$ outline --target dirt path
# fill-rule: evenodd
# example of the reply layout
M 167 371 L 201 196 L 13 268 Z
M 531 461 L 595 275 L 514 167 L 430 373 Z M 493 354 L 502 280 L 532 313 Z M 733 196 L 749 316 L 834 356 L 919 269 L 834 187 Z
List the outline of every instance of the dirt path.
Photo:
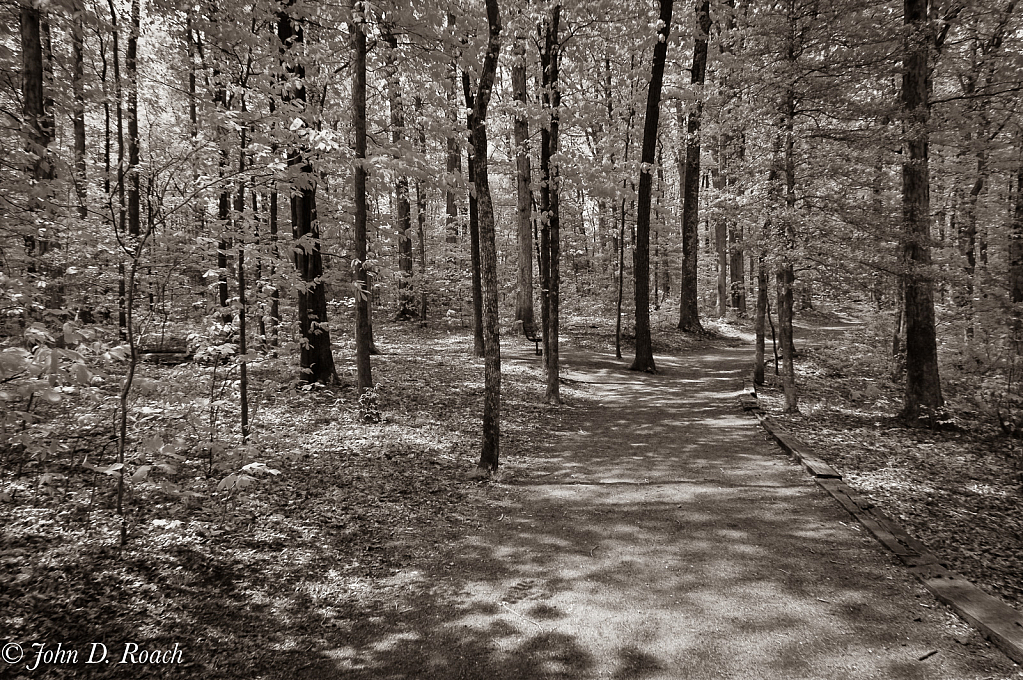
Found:
M 750 360 L 748 347 L 708 347 L 683 358 L 658 357 L 659 375 L 639 375 L 623 370 L 625 364 L 603 355 L 574 353 L 564 357 L 565 377 L 593 395 L 588 405 L 566 409 L 562 431 L 553 434 L 540 469 L 515 470 L 488 491 L 497 506 L 493 517 L 481 518 L 478 530 L 456 545 L 438 546 L 438 559 L 429 570 L 398 575 L 390 592 L 366 600 L 331 640 L 333 651 L 314 657 L 291 677 L 487 679 L 686 678 L 1014 678 L 1019 669 L 945 611 L 764 436 L 753 419 L 739 411 L 735 398 Z

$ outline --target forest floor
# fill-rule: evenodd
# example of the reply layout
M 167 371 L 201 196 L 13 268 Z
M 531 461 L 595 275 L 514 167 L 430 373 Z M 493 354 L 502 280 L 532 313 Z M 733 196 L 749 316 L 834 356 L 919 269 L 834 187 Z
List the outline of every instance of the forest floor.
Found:
M 182 404 L 181 391 L 205 384 L 210 368 L 144 366 L 139 415 L 166 430 L 140 444 L 138 464 L 174 459 L 164 476 L 138 485 L 128 500 L 128 545 L 121 549 L 110 479 L 81 467 L 82 447 L 95 447 L 94 464 L 106 443 L 80 429 L 96 415 L 96 401 L 72 402 L 42 414 L 65 424 L 66 442 L 50 459 L 21 461 L 6 452 L 0 468 L 7 497 L 0 505 L 0 638 L 23 647 L 25 659 L 0 665 L 0 678 L 110 677 L 251 678 L 304 677 L 562 677 L 1014 677 L 1012 666 L 907 579 L 735 407 L 749 348 L 736 339 L 697 338 L 664 332 L 657 348 L 662 374 L 630 375 L 608 352 L 606 321 L 576 318 L 565 327 L 563 408 L 542 406 L 543 372 L 529 342 L 505 337 L 501 474 L 491 483 L 470 481 L 478 450 L 482 363 L 470 356 L 466 332 L 379 324 L 374 368 L 382 422 L 364 422 L 353 397 L 350 361 L 340 363 L 345 387 L 305 389 L 291 381 L 281 361 L 252 368 L 254 389 L 260 396 L 254 445 L 195 448 L 179 437 L 195 414 Z M 244 490 L 222 489 L 224 474 L 254 461 L 279 473 L 254 477 Z M 141 663 L 140 650 L 181 650 L 174 663 Z M 106 645 L 106 663 L 86 664 L 95 643 Z M 956 537 L 956 525 L 939 534 L 971 546 L 972 533 Z M 336 355 L 351 357 L 351 340 L 341 337 Z M 912 511 L 941 518 L 933 502 Z M 801 421 L 812 432 L 819 409 Z M 802 377 L 810 405 L 815 384 Z M 856 471 L 832 460 L 854 482 Z M 935 467 L 920 463 L 912 478 Z M 952 563 L 984 587 L 982 578 Z
M 799 415 L 782 415 L 783 397 L 775 380 L 758 392 L 761 404 L 843 475 L 844 480 L 896 520 L 950 568 L 961 573 L 984 590 L 1023 611 L 1023 460 L 1019 442 L 1008 439 L 978 397 L 981 379 L 947 364 L 942 366 L 943 389 L 951 419 L 946 430 L 907 429 L 897 416 L 902 404 L 902 385 L 885 378 L 884 352 L 877 349 L 884 339 L 861 321 L 860 309 L 853 307 L 802 314 L 797 331 L 797 378 L 800 395 Z

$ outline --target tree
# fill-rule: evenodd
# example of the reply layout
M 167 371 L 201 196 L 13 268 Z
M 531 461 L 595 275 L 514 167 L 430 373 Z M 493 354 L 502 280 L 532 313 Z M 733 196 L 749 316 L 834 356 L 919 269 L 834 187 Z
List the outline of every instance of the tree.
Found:
M 21 82 L 24 144 L 29 156 L 31 165 L 28 173 L 35 186 L 30 206 L 34 212 L 42 207 L 42 200 L 49 192 L 48 181 L 54 178 L 52 160 L 48 156 L 48 148 L 53 139 L 54 133 L 45 110 L 43 49 L 40 26 L 41 20 L 39 9 L 28 0 L 23 0 L 20 15 L 20 26 L 22 53 L 21 62 Z M 28 269 L 30 273 L 37 271 L 33 259 L 46 253 L 47 235 L 32 224 L 24 235 L 25 252 L 29 260 Z
M 636 246 L 634 254 L 636 354 L 630 370 L 656 372 L 652 349 L 649 313 L 649 286 L 650 220 L 652 192 L 652 174 L 655 158 L 661 94 L 673 5 L 673 0 L 661 0 L 656 43 L 654 47 L 650 82 L 647 98 L 642 149 L 637 212 Z
M 903 51 L 903 73 L 901 98 L 905 130 L 905 160 L 902 167 L 903 235 L 903 248 L 905 260 L 904 290 L 906 333 L 906 381 L 903 417 L 910 423 L 933 422 L 943 403 L 938 367 L 930 244 L 930 181 L 928 161 L 930 97 L 930 61 L 935 38 L 928 26 L 928 0 L 904 0 L 904 24 L 907 30 Z
M 446 215 L 445 224 L 445 242 L 449 244 L 456 244 L 458 240 L 459 229 L 458 216 L 458 205 L 453 184 L 456 177 L 461 174 L 461 150 L 459 140 L 459 136 L 455 131 L 459 125 L 457 113 L 456 96 L 458 75 L 456 62 L 452 60 L 449 71 L 447 93 L 449 101 L 448 112 L 450 129 L 446 135 L 447 149 L 446 159 L 445 202 Z M 452 30 L 455 26 L 455 17 L 450 11 L 447 15 L 447 27 Z
M 700 133 L 703 103 L 699 98 L 687 117 L 685 150 L 685 165 L 683 178 L 682 213 L 682 239 L 683 263 L 680 281 L 680 316 L 678 328 L 686 332 L 699 332 L 703 331 L 699 316 L 697 292 L 697 265 L 699 246 L 698 228 L 699 224 L 700 167 L 701 145 Z M 699 33 L 695 36 L 691 75 L 691 82 L 698 90 L 705 83 L 708 49 L 708 40 L 711 24 L 709 9 L 709 0 L 705 0 L 697 7 Z
M 545 398 L 548 403 L 560 404 L 559 339 L 560 293 L 560 212 L 561 182 L 555 157 L 558 152 L 561 101 L 559 79 L 560 46 L 558 40 L 561 5 L 556 3 L 544 19 L 541 34 L 541 80 L 546 122 L 541 131 L 541 173 L 542 177 L 540 215 L 540 271 L 543 306 L 542 310 L 544 357 L 547 379 Z
M 75 0 L 73 5 L 72 28 L 72 66 L 73 110 L 74 156 L 74 183 L 79 205 L 78 210 L 79 217 L 84 218 L 88 217 L 88 203 L 86 149 L 84 50 L 84 10 L 79 0 Z
M 284 85 L 281 98 L 287 114 L 294 116 L 292 126 L 297 135 L 287 153 L 288 178 L 291 185 L 291 213 L 295 263 L 303 284 L 298 293 L 298 312 L 301 342 L 300 363 L 304 378 L 314 382 L 334 384 L 338 381 L 331 349 L 320 241 L 320 233 L 316 209 L 317 176 L 309 158 L 310 150 L 301 136 L 311 130 L 312 111 L 307 107 L 305 71 L 300 49 L 304 41 L 303 25 L 288 14 L 295 7 L 292 1 L 278 16 L 278 34 L 282 47 L 288 81 Z
M 397 211 L 395 228 L 398 234 L 398 263 L 399 267 L 397 320 L 408 320 L 416 317 L 414 294 L 412 288 L 412 236 L 411 213 L 408 176 L 399 170 L 395 179 L 395 200 Z M 391 21 L 385 20 L 381 24 L 381 37 L 387 46 L 385 61 L 385 71 L 390 112 L 391 140 L 395 154 L 401 154 L 405 125 L 404 110 L 400 79 L 397 66 L 397 41 Z
M 475 118 L 477 108 L 476 99 L 477 95 L 473 92 L 469 74 L 463 71 L 462 76 L 463 93 L 465 98 L 469 144 L 468 180 L 469 186 L 469 233 L 470 249 L 474 353 L 479 357 L 483 357 L 485 353 L 482 265 L 480 246 L 480 230 L 479 195 L 476 175 L 479 169 L 475 159 L 478 147 L 475 133 L 480 125 Z
M 355 153 L 353 181 L 355 259 L 353 263 L 355 271 L 354 293 L 356 312 L 355 324 L 356 354 L 358 389 L 360 396 L 373 387 L 370 358 L 373 343 L 372 339 L 369 312 L 369 284 L 366 264 L 367 254 L 367 201 L 366 197 L 367 169 L 367 127 L 366 110 L 367 66 L 366 62 L 367 48 L 365 31 L 366 15 L 366 4 L 361 0 L 353 0 L 351 9 L 352 13 L 351 30 L 354 57 L 352 94 Z
M 513 95 L 516 102 L 514 126 L 514 138 L 516 163 L 518 268 L 515 319 L 522 322 L 523 333 L 530 336 L 535 334 L 535 324 L 533 302 L 533 281 L 532 196 L 528 120 L 526 113 L 527 103 L 527 83 L 525 46 L 522 39 L 516 39 L 513 50 L 512 77 Z
M 472 181 L 478 207 L 481 278 L 483 293 L 483 328 L 485 359 L 485 379 L 482 447 L 477 469 L 483 474 L 491 474 L 497 470 L 499 462 L 501 383 L 501 366 L 498 299 L 497 257 L 494 210 L 489 181 L 487 152 L 488 146 L 486 121 L 501 45 L 502 26 L 497 0 L 486 0 L 488 38 L 484 59 L 474 94 L 469 92 L 472 101 L 471 160 L 474 176 Z

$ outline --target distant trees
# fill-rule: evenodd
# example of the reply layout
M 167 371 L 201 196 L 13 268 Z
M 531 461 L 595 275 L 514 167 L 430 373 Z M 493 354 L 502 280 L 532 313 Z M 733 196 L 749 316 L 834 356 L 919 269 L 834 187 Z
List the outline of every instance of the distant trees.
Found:
M 619 315 L 618 349 L 635 334 L 637 370 L 654 370 L 651 297 L 672 290 L 653 318 L 672 315 L 683 331 L 699 331 L 709 314 L 743 316 L 749 301 L 762 345 L 772 324 L 780 341 L 778 370 L 789 408 L 797 407 L 792 320 L 823 296 L 863 298 L 873 305 L 891 341 L 889 373 L 906 384 L 905 417 L 932 422 L 943 407 L 939 369 L 947 351 L 971 366 L 1005 361 L 1021 295 L 1017 218 L 1020 129 L 1021 19 L 1016 0 L 975 0 L 950 7 L 860 0 L 696 3 L 676 17 L 671 4 L 507 0 L 504 54 L 491 39 L 498 8 L 485 1 L 318 6 L 299 0 L 268 6 L 232 3 L 211 7 L 115 0 L 97 6 L 75 0 L 51 7 L 17 2 L 0 15 L 8 37 L 0 54 L 3 147 L 16 151 L 0 169 L 5 315 L 21 328 L 65 312 L 115 311 L 125 340 L 132 295 L 146 301 L 146 317 L 132 316 L 145 343 L 144 323 L 191 328 L 208 346 L 238 346 L 243 322 L 247 357 L 273 346 L 295 357 L 305 379 L 332 383 L 342 362 L 354 360 L 360 392 L 371 391 L 372 308 L 405 322 L 425 320 L 425 301 L 453 327 L 472 326 L 474 348 L 498 386 L 501 309 L 532 334 L 537 312 L 543 327 L 546 401 L 560 401 L 559 335 L 566 309 Z M 126 284 L 137 238 L 149 231 L 133 290 Z M 493 470 L 498 435 L 490 428 L 482 468 Z M 497 422 L 499 399 L 487 406 L 487 423 Z M 758 379 L 771 365 L 759 349 Z M 659 119 L 662 104 L 678 114 Z

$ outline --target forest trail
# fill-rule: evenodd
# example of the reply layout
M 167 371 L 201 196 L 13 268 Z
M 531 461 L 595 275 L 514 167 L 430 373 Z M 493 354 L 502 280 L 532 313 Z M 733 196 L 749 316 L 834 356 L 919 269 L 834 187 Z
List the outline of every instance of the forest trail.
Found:
M 505 480 L 487 488 L 496 510 L 460 543 L 441 547 L 431 568 L 397 575 L 388 596 L 367 605 L 343 645 L 298 670 L 297 677 L 482 679 L 691 678 L 1017 678 L 1012 662 L 971 635 L 772 443 L 736 402 L 752 357 L 750 347 L 707 343 L 683 357 L 657 356 L 658 375 L 626 372 L 627 363 L 607 355 L 569 351 L 563 356 L 564 378 L 589 397 L 565 408 L 560 427 L 538 457 L 544 464 L 525 468 L 508 459 Z M 508 362 L 537 360 L 512 352 Z

